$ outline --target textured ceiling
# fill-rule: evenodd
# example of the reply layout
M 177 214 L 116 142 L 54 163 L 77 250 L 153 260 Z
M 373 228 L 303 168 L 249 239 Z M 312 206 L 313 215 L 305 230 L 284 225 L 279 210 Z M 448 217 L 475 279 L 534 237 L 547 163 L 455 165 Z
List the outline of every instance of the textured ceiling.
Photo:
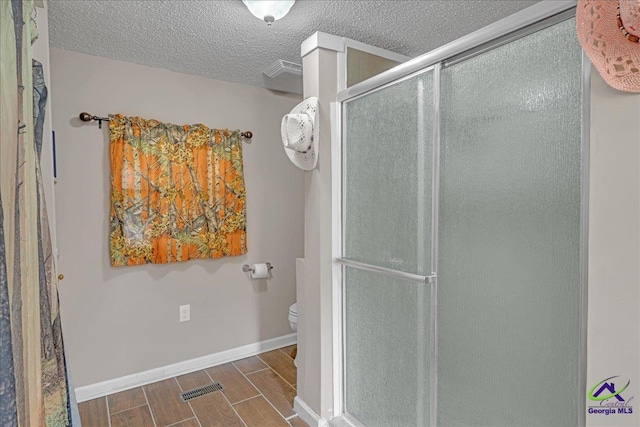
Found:
M 271 28 L 250 14 L 240 0 L 215 1 L 163 0 L 140 1 L 126 0 L 49 0 L 50 42 L 55 47 L 202 76 L 265 87 L 262 71 L 279 58 L 300 63 L 300 43 L 315 32 L 320 31 L 353 39 L 413 57 L 424 53 L 531 5 L 537 2 L 504 0 L 500 1 L 338 1 L 298 0 L 286 17 L 274 23 Z

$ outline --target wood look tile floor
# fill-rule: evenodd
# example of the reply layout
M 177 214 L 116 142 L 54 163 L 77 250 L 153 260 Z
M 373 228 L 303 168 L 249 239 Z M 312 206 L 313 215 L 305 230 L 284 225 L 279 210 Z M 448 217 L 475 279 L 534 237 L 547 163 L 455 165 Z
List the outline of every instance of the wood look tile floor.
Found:
M 296 369 L 292 361 L 298 348 L 294 345 L 225 364 L 216 366 L 81 403 L 79 407 L 83 427 L 279 427 L 309 427 L 293 411 L 293 400 L 296 394 Z M 215 381 L 220 382 L 224 389 L 191 400 L 183 404 L 179 398 L 181 392 L 210 384 Z

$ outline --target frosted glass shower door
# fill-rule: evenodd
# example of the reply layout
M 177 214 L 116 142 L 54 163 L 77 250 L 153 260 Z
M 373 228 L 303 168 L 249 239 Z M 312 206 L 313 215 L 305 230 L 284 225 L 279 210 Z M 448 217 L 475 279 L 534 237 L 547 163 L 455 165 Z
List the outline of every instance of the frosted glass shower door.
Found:
M 578 426 L 580 402 L 584 398 L 579 391 L 580 351 L 581 128 L 582 92 L 581 50 L 575 35 L 575 19 L 571 19 L 441 70 L 441 134 L 438 291 L 438 426 Z
M 343 246 L 345 258 L 374 267 L 367 271 L 348 266 L 344 267 L 344 405 L 346 413 L 369 427 L 387 427 L 426 426 L 429 420 L 430 284 L 408 278 L 385 275 L 374 269 L 380 267 L 394 271 L 426 276 L 432 271 L 431 260 L 432 156 L 433 72 L 427 71 L 388 87 L 343 104 L 344 136 Z
M 582 421 L 583 388 L 582 319 L 584 253 L 583 146 L 582 52 L 575 35 L 575 20 L 562 15 L 534 27 L 539 30 L 511 41 L 500 39 L 493 48 L 482 46 L 473 55 L 462 52 L 451 61 L 342 102 L 342 257 L 343 393 L 344 414 L 368 427 L 484 426 L 503 427 L 529 426 L 552 427 L 580 425 Z M 433 272 L 437 272 L 437 284 L 422 280 Z

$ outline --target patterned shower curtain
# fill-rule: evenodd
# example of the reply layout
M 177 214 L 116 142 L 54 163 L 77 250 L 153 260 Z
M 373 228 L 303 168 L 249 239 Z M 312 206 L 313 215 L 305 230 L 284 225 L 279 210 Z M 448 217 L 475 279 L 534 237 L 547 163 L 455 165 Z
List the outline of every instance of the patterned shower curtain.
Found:
M 31 44 L 37 36 L 33 18 L 33 0 L 0 1 L 0 197 L 0 426 L 70 426 L 68 387 L 58 306 L 57 285 L 39 159 L 42 143 L 42 129 L 46 92 L 40 64 L 32 60 Z
M 202 124 L 181 126 L 133 117 L 110 115 L 111 198 L 110 245 L 111 262 L 113 266 L 135 265 L 150 263 L 165 263 L 246 254 L 246 229 L 245 192 L 242 155 L 242 138 L 239 131 L 209 129 Z

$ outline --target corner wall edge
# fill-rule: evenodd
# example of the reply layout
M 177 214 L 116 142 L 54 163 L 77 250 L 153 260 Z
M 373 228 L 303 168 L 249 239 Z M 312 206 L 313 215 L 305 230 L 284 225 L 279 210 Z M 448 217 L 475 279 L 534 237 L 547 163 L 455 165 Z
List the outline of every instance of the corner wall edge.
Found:
M 329 425 L 327 420 L 320 418 L 320 416 L 303 401 L 299 396 L 295 396 L 294 401 L 294 410 L 303 421 L 307 423 L 311 427 L 324 427 Z
M 314 50 L 319 48 L 339 52 L 345 52 L 348 47 L 400 63 L 403 63 L 413 58 L 403 55 L 378 47 L 355 40 L 318 31 L 302 42 L 301 47 L 301 57 L 306 56 Z
M 314 50 L 320 48 L 340 52 L 344 52 L 346 44 L 344 38 L 330 34 L 317 31 L 301 43 L 301 57 L 304 57 Z

